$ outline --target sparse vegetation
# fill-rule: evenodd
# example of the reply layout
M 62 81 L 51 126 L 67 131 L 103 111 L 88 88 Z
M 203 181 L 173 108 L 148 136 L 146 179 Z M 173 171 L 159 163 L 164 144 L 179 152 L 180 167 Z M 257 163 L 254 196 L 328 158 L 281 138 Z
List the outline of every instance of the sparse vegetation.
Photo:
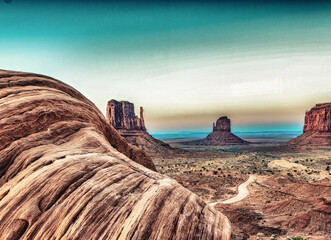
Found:
M 291 240 L 307 240 L 307 239 L 302 237 L 298 235 L 293 237 L 289 237 L 286 239 Z
M 178 180 L 185 187 L 189 189 L 208 202 L 221 201 L 232 197 L 237 194 L 236 187 L 247 180 L 248 175 L 251 173 L 264 176 L 275 180 L 268 183 L 264 183 L 260 180 L 256 181 L 265 184 L 259 186 L 256 182 L 250 186 L 252 190 L 257 189 L 254 193 L 254 198 L 247 198 L 249 202 L 244 202 L 253 213 L 260 213 L 262 203 L 264 207 L 267 205 L 280 203 L 285 200 L 289 200 L 288 196 L 295 194 L 295 188 L 291 190 L 290 194 L 277 192 L 273 191 L 274 187 L 277 191 L 283 185 L 312 182 L 325 178 L 325 170 L 331 175 L 330 168 L 331 151 L 286 152 L 282 149 L 277 152 L 271 149 L 272 153 L 267 153 L 253 147 L 249 149 L 247 148 L 239 154 L 235 154 L 235 150 L 229 151 L 229 149 L 235 149 L 230 147 L 223 151 L 215 150 L 215 148 L 213 153 L 209 152 L 207 157 L 201 153 L 174 159 L 166 159 L 162 158 L 154 160 L 160 172 Z M 243 212 L 240 212 L 239 216 L 242 226 L 253 224 L 250 229 L 256 227 L 254 233 L 246 233 L 254 236 L 259 231 L 263 231 L 265 236 L 259 238 L 264 240 L 285 239 L 285 232 L 276 232 L 278 237 L 271 235 L 278 226 L 270 225 L 269 216 L 283 218 L 292 218 L 296 217 L 295 209 L 288 209 L 286 208 L 278 213 L 265 213 L 255 216 L 255 222 L 250 219 L 246 219 L 242 216 Z M 280 160 L 288 162 L 288 166 L 276 165 L 272 163 Z M 272 233 L 264 230 L 270 228 L 274 229 Z M 295 163 L 302 165 L 302 167 L 294 164 Z M 276 179 L 282 178 L 279 182 Z M 244 231 L 241 227 L 240 232 Z M 257 197 L 256 194 L 262 194 Z

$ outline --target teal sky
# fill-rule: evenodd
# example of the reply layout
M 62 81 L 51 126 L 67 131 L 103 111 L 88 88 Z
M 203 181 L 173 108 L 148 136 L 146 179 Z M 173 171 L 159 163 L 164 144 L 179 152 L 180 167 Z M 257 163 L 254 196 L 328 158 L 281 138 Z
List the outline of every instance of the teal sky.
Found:
M 265 128 L 269 130 L 302 130 L 304 113 L 317 103 L 331 101 L 331 4 L 326 1 L 230 1 L 215 2 L 209 1 L 44 1 L 13 0 L 9 5 L 0 1 L 0 68 L 4 69 L 34 72 L 49 75 L 70 84 L 89 98 L 104 112 L 108 99 L 127 100 L 144 107 L 147 127 L 150 131 L 167 131 L 205 129 L 211 128 L 212 122 L 222 115 L 228 115 L 231 119 L 234 128 L 239 130 Z

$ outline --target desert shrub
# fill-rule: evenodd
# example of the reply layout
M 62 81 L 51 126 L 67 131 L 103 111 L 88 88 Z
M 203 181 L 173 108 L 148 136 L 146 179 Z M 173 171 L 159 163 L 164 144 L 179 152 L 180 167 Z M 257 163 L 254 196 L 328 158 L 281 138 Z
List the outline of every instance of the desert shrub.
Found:
M 257 236 L 257 240 L 262 240 L 265 235 L 262 233 L 258 233 Z
M 294 237 L 289 238 L 292 240 L 307 240 L 307 239 L 302 237 L 298 235 Z

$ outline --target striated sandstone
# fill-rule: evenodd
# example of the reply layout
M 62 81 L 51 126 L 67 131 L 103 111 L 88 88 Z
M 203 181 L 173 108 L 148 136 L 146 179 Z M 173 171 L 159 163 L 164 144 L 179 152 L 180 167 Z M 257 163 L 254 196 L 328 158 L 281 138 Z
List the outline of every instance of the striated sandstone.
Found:
M 230 239 L 231 230 L 229 222 L 226 217 L 176 182 L 131 160 L 132 159 L 153 169 L 151 160 L 140 150 L 129 145 L 104 118 L 99 110 L 88 100 L 73 88 L 50 77 L 27 73 L 0 71 L 0 239 L 12 240 L 21 239 L 133 239 Z

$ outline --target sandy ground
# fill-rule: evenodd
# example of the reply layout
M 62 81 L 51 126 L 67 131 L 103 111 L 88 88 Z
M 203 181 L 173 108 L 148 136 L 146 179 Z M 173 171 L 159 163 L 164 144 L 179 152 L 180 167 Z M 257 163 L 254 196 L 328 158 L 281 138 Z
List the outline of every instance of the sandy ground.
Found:
M 226 204 L 230 204 L 238 202 L 242 200 L 249 195 L 249 191 L 247 187 L 250 184 L 256 180 L 256 176 L 254 175 L 250 175 L 247 181 L 246 181 L 238 186 L 238 191 L 237 195 L 229 199 L 222 201 L 218 201 L 210 203 L 209 204 L 213 206 L 214 206 L 219 203 Z

